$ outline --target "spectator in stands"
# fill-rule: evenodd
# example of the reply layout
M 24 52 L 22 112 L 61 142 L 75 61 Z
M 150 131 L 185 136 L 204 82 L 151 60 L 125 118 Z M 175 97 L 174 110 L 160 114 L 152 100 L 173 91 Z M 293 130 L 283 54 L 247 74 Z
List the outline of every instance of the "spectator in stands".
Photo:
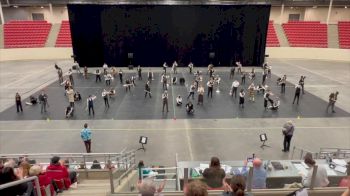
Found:
M 203 173 L 204 180 L 208 186 L 210 188 L 214 188 L 212 189 L 218 188 L 222 188 L 223 186 L 223 180 L 225 177 L 225 172 L 221 167 L 219 159 L 216 157 L 212 157 L 211 160 L 209 168 L 205 169 Z
M 50 186 L 51 194 L 54 195 L 54 187 L 52 183 L 52 180 L 46 175 L 47 174 L 42 172 L 42 169 L 40 165 L 34 165 L 30 168 L 29 173 L 29 175 L 32 176 L 37 176 L 39 181 L 40 186 L 41 186 L 45 187 Z
M 139 178 L 141 181 L 141 172 L 142 170 L 142 174 L 145 175 L 144 178 L 148 177 L 148 174 L 150 174 L 151 170 L 147 169 L 145 169 L 145 166 L 143 160 L 140 160 L 138 164 L 139 174 Z
M 256 157 L 253 161 L 253 170 L 252 187 L 254 189 L 265 189 L 266 187 L 266 183 L 267 173 L 263 166 L 262 161 L 261 159 L 257 158 Z M 246 178 L 247 180 L 249 171 L 250 170 L 246 170 L 243 174 Z
M 16 165 L 16 163 L 14 159 L 9 159 L 4 163 L 4 167 L 9 167 L 14 168 Z
M 69 174 L 69 178 L 72 184 L 77 182 L 77 173 L 78 172 L 74 171 L 74 169 L 70 169 L 69 159 L 63 160 L 62 159 L 59 161 L 62 166 L 66 168 Z
M 57 183 L 61 183 L 61 184 L 58 185 L 59 189 L 67 188 L 68 189 L 70 187 L 71 183 L 69 176 L 69 174 L 67 168 L 61 165 L 59 161 L 60 161 L 60 157 L 56 156 L 54 156 L 51 160 L 51 162 L 49 166 L 48 166 L 46 170 L 46 174 Z M 63 184 L 60 182 L 62 182 L 63 179 Z
M 345 187 L 350 186 L 350 160 L 348 163 L 347 161 L 347 166 L 346 166 L 347 168 L 347 172 L 346 170 L 347 174 L 347 177 L 342 178 L 339 184 L 339 187 Z
M 91 169 L 102 169 L 100 163 L 96 160 L 94 160 L 92 164 Z
M 225 182 L 224 188 L 225 192 L 224 191 L 223 196 L 251 196 L 251 194 L 246 192 L 245 191 L 246 185 L 244 177 L 240 175 L 234 175 L 236 176 L 232 176 L 231 180 L 230 185 Z
M 29 177 L 29 172 L 31 165 L 26 161 L 22 161 L 19 166 L 19 170 L 21 170 L 23 178 L 25 178 Z
M 186 185 L 184 189 L 184 195 L 187 196 L 207 196 L 208 194 L 207 187 L 202 181 L 198 180 L 195 180 Z
M 150 180 L 139 180 L 137 184 L 137 187 L 141 195 L 142 196 L 158 196 L 162 195 L 160 194 L 164 188 L 166 183 L 166 180 L 162 181 L 162 182 L 157 189 L 156 184 L 155 186 L 154 181 L 149 179 Z
M 314 183 L 314 187 L 324 187 L 328 186 L 329 182 L 327 173 L 326 168 L 322 165 L 318 165 L 317 171 Z M 310 187 L 311 183 L 312 175 L 314 167 L 316 164 L 317 163 L 313 160 L 312 156 L 305 156 L 304 161 L 305 164 L 308 165 L 310 169 L 309 169 L 307 174 L 306 176 L 302 176 L 302 184 L 306 187 Z
M 2 170 L 0 177 L 0 185 L 15 181 L 19 180 L 23 178 L 21 171 L 22 170 L 16 170 L 18 171 L 16 175 L 13 167 L 4 167 Z M 14 186 L 1 190 L 0 191 L 0 195 L 3 196 L 7 196 L 22 195 L 26 192 L 28 188 L 28 184 L 27 183 L 24 183 Z

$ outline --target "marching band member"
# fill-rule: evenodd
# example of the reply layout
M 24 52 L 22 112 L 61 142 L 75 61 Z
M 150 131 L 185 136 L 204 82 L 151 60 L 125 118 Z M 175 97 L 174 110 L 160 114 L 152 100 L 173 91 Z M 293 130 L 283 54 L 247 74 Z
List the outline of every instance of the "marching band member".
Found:
M 255 80 L 255 76 L 256 76 L 254 68 L 252 68 L 252 70 L 249 74 L 249 78 L 251 81 Z
M 87 79 L 88 77 L 88 69 L 86 65 L 84 68 L 84 78 Z
M 104 75 L 106 75 L 108 71 L 108 66 L 105 62 L 102 67 L 104 72 Z
M 89 113 L 89 117 L 91 113 L 91 110 L 94 116 L 94 101 L 96 98 L 97 97 L 93 95 L 89 95 L 89 97 L 87 99 L 87 106 Z
M 187 97 L 188 100 L 190 96 L 191 98 L 191 95 L 193 100 L 194 98 L 194 96 L 196 88 L 196 83 L 192 83 L 190 87 L 189 94 Z
M 191 101 L 189 101 L 186 105 L 186 112 L 189 114 L 193 114 L 194 112 L 194 107 Z
M 166 62 L 164 62 L 163 67 L 164 72 L 166 75 L 166 68 L 168 67 Z
M 153 80 L 154 80 L 153 73 L 151 70 L 150 68 L 147 74 L 149 83 L 150 82 Z
M 207 96 L 209 97 L 209 93 L 212 99 L 212 97 L 214 83 L 213 79 L 212 78 L 207 82 L 208 90 Z
M 263 86 L 265 84 L 267 75 L 267 69 L 263 69 L 262 82 Z
M 123 73 L 121 68 L 118 73 L 119 75 L 121 85 L 122 83 L 123 85 Z
M 240 61 L 237 61 L 236 63 L 238 70 L 237 68 L 237 73 L 241 73 L 242 71 L 242 65 Z
M 267 85 L 260 84 L 256 87 L 257 93 L 258 93 L 262 92 L 264 95 L 265 91 L 266 89 L 267 91 L 268 86 Z
M 304 92 L 304 83 L 306 76 L 301 76 L 300 80 L 299 81 L 299 85 L 300 85 L 302 90 L 302 94 L 306 94 Z
M 276 101 L 271 102 L 273 103 L 268 107 L 268 109 L 273 110 L 278 110 L 278 109 L 280 105 L 280 101 L 278 97 L 277 97 Z
M 163 112 L 164 112 L 164 108 L 166 105 L 166 109 L 168 113 L 168 93 L 166 89 L 162 95 L 163 104 L 162 111 Z
M 60 84 L 63 83 L 63 72 L 61 68 L 58 68 L 57 70 L 59 82 Z
M 163 90 L 167 90 L 167 77 L 165 73 L 163 73 L 161 77 L 162 87 L 163 85 Z
M 269 101 L 271 105 L 273 105 L 273 101 L 270 97 L 272 94 L 270 90 L 266 90 L 265 94 L 264 95 L 264 107 L 266 111 L 268 103 Z
M 47 105 L 49 107 L 48 101 L 48 97 L 46 93 L 45 94 L 44 90 L 42 90 L 41 93 L 38 98 L 39 102 L 41 105 L 41 113 L 42 113 L 44 112 L 42 111 L 47 112 L 46 109 Z
M 69 87 L 66 92 L 68 99 L 69 102 L 71 107 L 74 107 L 74 91 L 72 87 Z
M 117 73 L 117 69 L 114 67 L 111 68 L 111 73 L 113 77 L 116 77 Z
M 244 89 L 241 89 L 239 95 L 240 99 L 239 100 L 239 106 L 243 108 L 244 108 L 245 94 Z
M 204 92 L 204 88 L 200 83 L 197 91 L 198 93 L 198 101 L 197 105 L 201 104 L 202 106 L 203 104 Z
M 96 77 L 95 83 L 96 81 L 96 84 L 98 80 L 99 81 L 101 82 L 101 75 L 100 77 L 101 74 L 99 69 L 97 69 L 95 73 Z
M 22 113 L 23 111 L 21 100 L 21 97 L 18 92 L 17 92 L 15 96 L 15 100 L 17 112 L 18 113 L 20 109 Z
M 219 75 L 216 75 L 214 78 L 214 82 L 217 87 L 217 91 L 219 89 L 220 85 L 220 83 L 221 79 Z
M 301 89 L 301 85 L 299 84 L 298 83 L 295 87 L 295 95 L 293 101 L 293 105 L 296 99 L 297 99 L 297 104 L 299 104 L 299 100 Z
M 105 75 L 104 74 L 106 86 L 110 86 L 111 82 L 111 80 L 113 80 L 114 79 L 112 75 L 109 73 Z
M 191 75 L 194 67 L 194 66 L 192 62 L 190 62 L 188 66 L 189 68 L 189 72 Z
M 81 94 L 79 92 L 75 92 L 77 93 L 74 93 L 74 101 L 81 101 L 82 97 L 81 99 Z
M 131 83 L 130 79 L 126 79 L 126 81 L 124 85 L 122 85 L 126 87 L 125 88 L 126 92 L 130 91 L 129 92 L 131 91 L 131 87 L 132 83 Z
M 73 116 L 73 112 L 74 110 L 73 106 L 69 105 L 68 105 L 65 110 L 65 114 L 66 118 L 69 118 Z
M 279 83 L 281 86 L 281 93 L 285 93 L 286 78 L 286 75 L 284 75 L 281 79 Z
M 254 98 L 255 94 L 255 88 L 254 83 L 251 83 L 248 88 L 249 94 L 249 100 L 254 102 L 255 100 L 255 96 Z
M 214 66 L 213 64 L 209 64 L 208 67 L 208 71 L 210 79 L 212 76 L 213 78 L 214 71 L 215 73 Z
M 138 76 L 138 80 L 142 80 L 142 72 L 141 74 L 142 70 L 140 65 L 138 65 L 137 70 Z
M 69 72 L 68 70 L 67 74 L 71 83 L 71 85 L 74 85 L 74 81 L 72 73 L 72 69 L 69 69 Z
M 105 107 L 108 108 L 109 108 L 109 104 L 108 97 L 109 93 L 105 88 L 102 93 L 102 98 L 104 99 Z
M 177 106 L 181 106 L 182 104 L 182 98 L 179 94 L 176 99 L 176 102 Z
M 239 82 L 236 80 L 234 81 L 233 82 L 231 88 L 232 88 L 231 92 L 231 96 L 232 98 L 234 93 L 235 94 L 235 98 L 236 98 L 237 92 L 237 90 L 239 86 Z
M 244 70 L 242 70 L 240 71 L 241 77 L 241 83 L 242 85 L 245 84 L 246 72 L 245 74 Z
M 174 61 L 174 63 L 172 65 L 172 69 L 174 74 L 177 74 L 177 69 L 178 65 L 176 61 Z
M 230 70 L 230 79 L 233 79 L 234 77 L 235 72 L 235 68 L 233 65 L 232 68 Z
M 145 99 L 147 97 L 147 93 L 151 99 L 151 92 L 150 85 L 150 81 L 147 81 L 145 87 Z

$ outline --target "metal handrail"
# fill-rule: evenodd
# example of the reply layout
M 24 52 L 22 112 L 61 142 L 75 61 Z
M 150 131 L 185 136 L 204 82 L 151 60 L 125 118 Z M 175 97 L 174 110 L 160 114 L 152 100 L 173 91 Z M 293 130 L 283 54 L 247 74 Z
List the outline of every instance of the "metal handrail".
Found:
M 40 186 L 39 181 L 37 176 L 33 176 L 31 177 L 30 177 L 23 179 L 15 181 L 0 185 L 0 190 L 1 190 L 11 187 L 21 184 L 32 181 L 34 180 L 35 188 L 37 196 L 41 196 Z

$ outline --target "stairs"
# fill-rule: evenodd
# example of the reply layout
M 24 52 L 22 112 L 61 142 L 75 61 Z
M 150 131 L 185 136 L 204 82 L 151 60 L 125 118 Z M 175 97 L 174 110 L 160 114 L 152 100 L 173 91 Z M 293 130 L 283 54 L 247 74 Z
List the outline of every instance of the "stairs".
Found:
M 109 179 L 106 179 L 102 180 L 83 180 L 83 181 L 79 183 L 77 188 L 71 188 L 68 190 L 64 191 L 64 192 L 59 194 L 59 195 L 66 196 L 105 196 L 110 193 L 110 183 Z
M 55 23 L 57 24 L 52 24 L 51 29 L 48 36 L 45 46 L 46 47 L 55 47 L 57 37 L 58 37 L 59 32 L 61 25 L 60 23 Z
M 0 26 L 0 48 L 4 48 L 4 31 L 3 27 L 5 26 L 1 25 Z
M 287 38 L 284 32 L 282 25 L 274 23 L 274 27 L 279 41 L 280 43 L 280 47 L 289 47 L 289 43 Z
M 339 48 L 339 40 L 338 29 L 338 25 L 334 24 L 329 24 L 327 29 L 328 43 L 328 48 Z

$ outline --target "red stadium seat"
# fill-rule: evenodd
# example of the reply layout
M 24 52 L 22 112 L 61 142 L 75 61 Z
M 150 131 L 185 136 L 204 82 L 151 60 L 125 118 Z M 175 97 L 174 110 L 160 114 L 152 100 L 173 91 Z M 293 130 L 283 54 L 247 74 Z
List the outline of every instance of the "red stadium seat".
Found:
M 71 35 L 69 21 L 62 21 L 61 27 L 56 41 L 56 47 L 72 47 Z
M 338 24 L 338 29 L 339 43 L 339 47 L 343 49 L 350 49 L 350 21 L 339 21 Z
M 269 47 L 278 47 L 280 46 L 278 38 L 273 25 L 273 21 L 269 21 L 267 37 L 266 46 Z

